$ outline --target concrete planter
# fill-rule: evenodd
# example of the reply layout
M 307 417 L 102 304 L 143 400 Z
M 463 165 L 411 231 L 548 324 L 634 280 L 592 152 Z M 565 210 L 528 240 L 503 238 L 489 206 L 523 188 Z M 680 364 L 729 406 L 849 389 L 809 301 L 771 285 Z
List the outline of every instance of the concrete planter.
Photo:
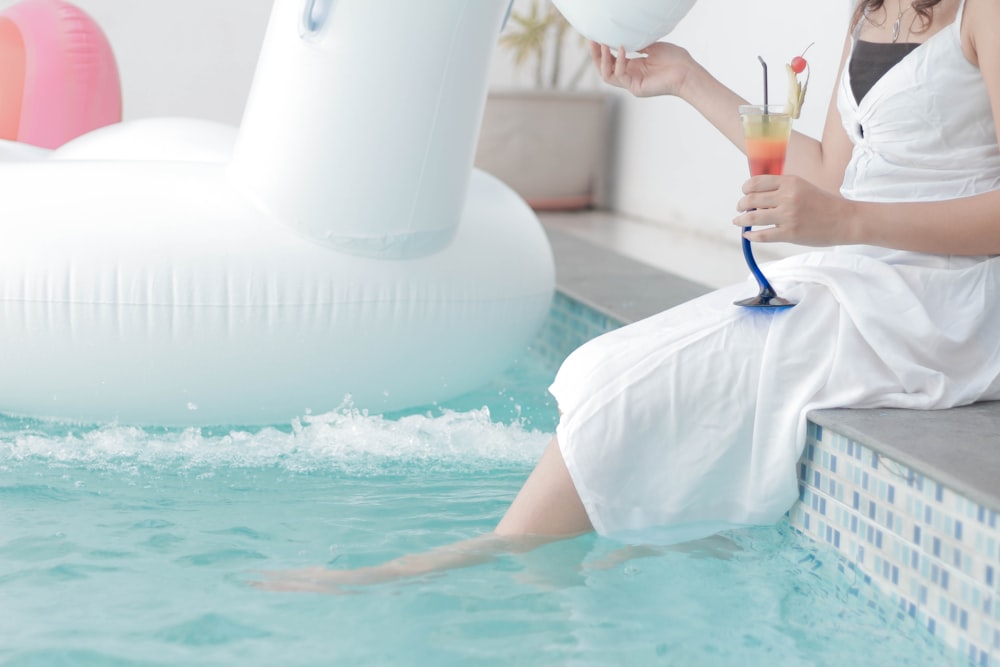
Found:
M 510 92 L 491 92 L 488 98 L 476 156 L 476 166 L 496 176 L 512 187 L 536 210 L 575 210 L 600 205 L 604 196 L 605 168 L 610 151 L 610 98 L 607 94 L 557 91 L 514 91 Z

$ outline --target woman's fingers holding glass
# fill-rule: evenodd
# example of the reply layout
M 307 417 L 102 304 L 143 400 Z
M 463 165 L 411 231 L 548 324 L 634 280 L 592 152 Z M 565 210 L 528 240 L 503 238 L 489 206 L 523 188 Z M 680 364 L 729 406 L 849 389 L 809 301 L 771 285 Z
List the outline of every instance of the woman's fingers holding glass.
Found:
M 780 189 L 783 177 L 774 175 L 754 176 L 742 185 L 744 195 L 738 200 L 736 209 L 741 213 L 732 221 L 735 226 L 756 228 L 752 231 L 744 233 L 744 237 L 752 241 L 772 241 L 781 240 L 781 232 L 777 227 L 780 216 L 776 210 L 780 203 Z
M 752 242 L 779 242 L 786 241 L 784 230 L 777 226 L 763 227 L 755 227 L 749 231 L 744 232 L 742 236 Z
M 739 215 L 732 220 L 732 225 L 740 227 L 756 227 L 772 226 L 776 224 L 773 214 L 771 215 L 772 209 L 762 206 L 745 210 Z
M 857 231 L 855 225 L 857 204 L 819 188 L 797 176 L 785 175 L 781 176 L 756 176 L 745 182 L 743 188 L 744 196 L 737 202 L 737 210 L 741 212 L 733 221 L 733 225 L 755 228 L 745 237 L 751 241 L 768 242 L 788 242 L 811 246 L 825 246 L 856 242 Z
M 759 187 L 748 189 L 746 185 L 744 187 L 744 194 L 737 202 L 736 208 L 739 212 L 744 214 L 758 210 L 770 209 L 779 205 L 781 194 L 778 187 Z
M 746 195 L 754 193 L 769 192 L 778 190 L 782 183 L 784 177 L 779 175 L 761 175 L 754 176 L 743 183 L 742 192 Z
M 772 192 L 754 193 L 748 195 L 744 195 L 737 203 L 737 211 L 744 214 L 755 211 L 773 208 L 778 205 L 776 193 Z

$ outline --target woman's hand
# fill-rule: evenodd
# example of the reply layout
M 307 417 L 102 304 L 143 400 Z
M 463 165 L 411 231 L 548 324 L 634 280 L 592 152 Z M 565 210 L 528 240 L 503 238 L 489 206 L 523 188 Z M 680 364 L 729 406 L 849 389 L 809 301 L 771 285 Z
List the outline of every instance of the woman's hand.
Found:
M 641 51 L 646 57 L 627 58 L 623 48 L 619 48 L 617 54 L 613 54 L 609 47 L 591 41 L 591 57 L 603 80 L 610 84 L 627 90 L 637 97 L 646 97 L 660 95 L 679 95 L 688 74 L 697 64 L 686 50 L 673 44 L 658 42 Z
M 798 176 L 754 176 L 743 184 L 743 195 L 736 208 L 742 212 L 732 223 L 741 227 L 769 227 L 748 232 L 743 235 L 752 242 L 786 242 L 809 246 L 826 246 L 857 243 L 853 222 L 855 218 L 854 202 L 817 187 Z

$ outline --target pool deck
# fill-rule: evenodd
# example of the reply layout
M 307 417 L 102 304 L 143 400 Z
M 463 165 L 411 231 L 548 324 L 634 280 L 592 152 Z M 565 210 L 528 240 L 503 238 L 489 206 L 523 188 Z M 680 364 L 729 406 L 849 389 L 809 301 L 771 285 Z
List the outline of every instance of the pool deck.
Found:
M 718 250 L 712 242 L 681 234 L 672 236 L 667 230 L 604 212 L 544 213 L 540 215 L 551 242 L 556 260 L 558 290 L 594 309 L 624 323 L 633 322 L 703 294 L 714 287 L 744 278 L 742 259 L 736 251 Z M 984 507 L 1000 512 L 1000 401 L 941 411 L 918 411 L 887 409 L 840 409 L 811 412 L 811 422 L 841 434 L 932 479 Z M 686 276 L 663 270 L 663 262 L 676 264 Z M 715 285 L 706 284 L 696 279 L 702 275 Z M 661 266 L 651 264 L 653 256 Z

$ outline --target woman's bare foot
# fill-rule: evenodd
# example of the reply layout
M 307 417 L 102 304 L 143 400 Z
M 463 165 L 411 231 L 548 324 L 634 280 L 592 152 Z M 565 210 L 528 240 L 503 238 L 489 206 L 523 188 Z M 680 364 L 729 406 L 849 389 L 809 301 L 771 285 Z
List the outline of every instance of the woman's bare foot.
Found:
M 346 570 L 338 570 L 316 567 L 278 571 L 267 571 L 263 573 L 264 581 L 252 582 L 253 586 L 262 590 L 337 593 L 344 593 L 343 587 L 366 586 L 417 577 L 447 570 L 468 567 L 492 561 L 499 555 L 529 551 L 558 538 L 543 536 L 502 536 L 490 533 L 478 537 L 439 547 L 423 553 L 406 555 L 380 565 Z
M 371 585 L 485 563 L 503 554 L 525 552 L 553 541 L 576 536 L 593 530 L 564 462 L 557 442 L 554 438 L 494 532 L 417 554 L 407 555 L 377 566 L 345 570 L 332 570 L 316 567 L 295 570 L 264 572 L 264 580 L 251 584 L 261 590 L 335 593 L 344 592 L 343 587 Z

